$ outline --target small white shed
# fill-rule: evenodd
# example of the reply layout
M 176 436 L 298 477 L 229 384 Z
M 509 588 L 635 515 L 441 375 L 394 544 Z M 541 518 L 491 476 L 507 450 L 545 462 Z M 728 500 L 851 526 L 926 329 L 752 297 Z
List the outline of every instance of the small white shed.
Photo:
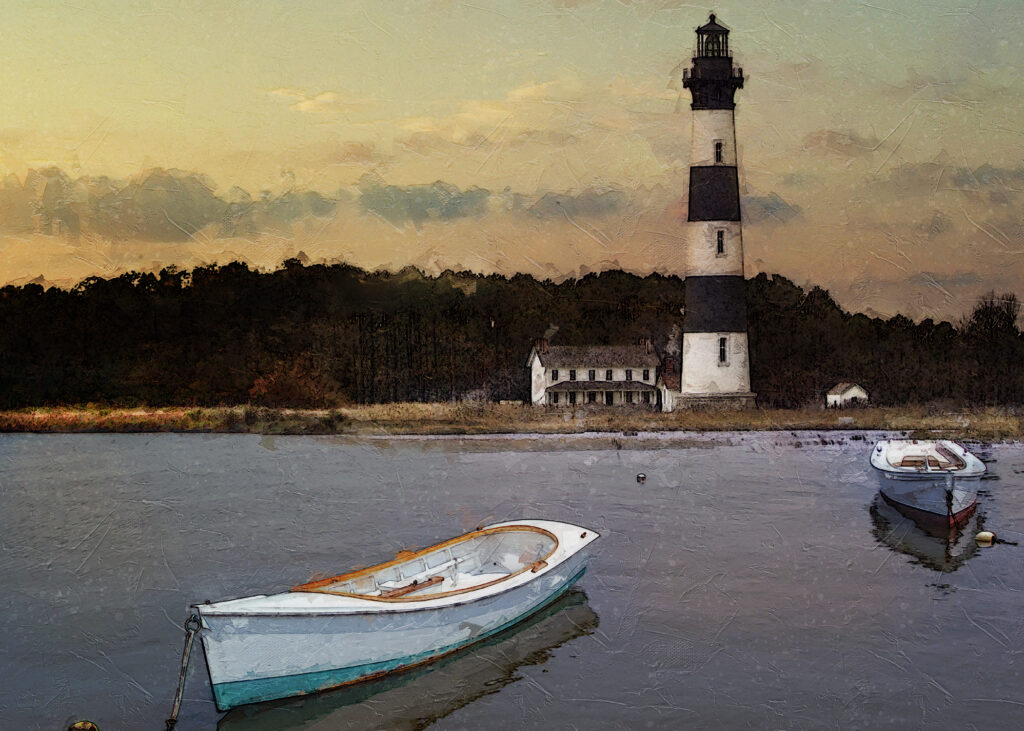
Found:
M 829 408 L 842 408 L 848 406 L 864 404 L 868 403 L 868 394 L 866 390 L 858 384 L 850 382 L 843 382 L 838 384 L 829 390 L 826 395 L 826 406 Z

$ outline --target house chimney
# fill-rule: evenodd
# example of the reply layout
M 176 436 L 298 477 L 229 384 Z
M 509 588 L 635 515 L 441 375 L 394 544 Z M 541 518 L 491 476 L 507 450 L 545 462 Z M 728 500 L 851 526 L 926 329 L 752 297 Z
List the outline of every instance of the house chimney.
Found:
M 542 354 L 547 352 L 547 341 L 544 337 L 539 339 L 535 340 L 535 347 L 538 353 Z

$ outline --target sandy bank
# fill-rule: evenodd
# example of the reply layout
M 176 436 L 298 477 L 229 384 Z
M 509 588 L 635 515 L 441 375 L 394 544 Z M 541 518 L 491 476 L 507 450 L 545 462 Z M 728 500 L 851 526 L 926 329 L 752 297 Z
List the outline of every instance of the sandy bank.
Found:
M 327 434 L 365 438 L 387 438 L 417 436 L 448 436 L 466 439 L 502 435 L 503 439 L 530 440 L 557 435 L 635 443 L 694 442 L 694 447 L 708 438 L 707 433 L 718 433 L 717 439 L 729 438 L 724 432 L 772 431 L 777 432 L 896 432 L 922 436 L 940 436 L 957 439 L 1014 440 L 1024 439 L 1024 412 L 1003 407 L 952 411 L 915 407 L 866 408 L 846 411 L 759 409 L 734 412 L 690 412 L 660 413 L 636 409 L 580 408 L 573 411 L 505 404 L 409 403 L 344 407 L 330 410 L 297 410 L 247 406 L 225 407 L 110 408 L 95 406 L 28 409 L 0 412 L 0 432 L 72 433 L 83 432 L 205 432 L 282 434 Z

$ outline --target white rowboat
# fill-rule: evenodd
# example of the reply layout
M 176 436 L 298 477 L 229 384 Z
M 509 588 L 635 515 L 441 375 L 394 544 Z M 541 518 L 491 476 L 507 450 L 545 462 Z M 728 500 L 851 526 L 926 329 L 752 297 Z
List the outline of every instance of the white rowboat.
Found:
M 376 677 L 425 663 L 496 634 L 545 606 L 571 587 L 584 573 L 591 543 L 599 537 L 594 531 L 570 524 L 543 520 L 522 520 L 491 525 L 416 552 L 402 552 L 396 559 L 372 567 L 293 587 L 292 591 L 198 605 L 202 641 L 217 707 L 222 711 L 243 704 L 315 692 Z
M 470 647 L 418 668 L 322 693 L 239 707 L 232 710 L 217 721 L 217 731 L 279 731 L 283 729 L 411 729 L 424 728 L 514 681 L 520 668 L 546 663 L 557 648 L 593 631 L 599 624 L 599 617 L 588 605 L 586 596 L 579 588 L 573 588 L 514 626 Z

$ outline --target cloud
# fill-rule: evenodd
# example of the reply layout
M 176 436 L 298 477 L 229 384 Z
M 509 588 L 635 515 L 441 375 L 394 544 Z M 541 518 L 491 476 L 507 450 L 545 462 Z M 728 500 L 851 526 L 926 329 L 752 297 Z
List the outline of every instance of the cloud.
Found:
M 335 91 L 328 90 L 317 93 L 308 93 L 296 88 L 282 87 L 267 91 L 270 95 L 287 99 L 292 101 L 288 109 L 308 114 L 319 114 L 331 112 L 340 112 L 351 106 L 373 104 L 378 100 L 345 96 Z
M 276 196 L 264 192 L 255 200 L 245 190 L 234 186 L 224 198 L 215 194 L 216 185 L 204 175 L 179 170 L 151 169 L 129 180 L 116 180 L 104 177 L 83 177 L 73 180 L 58 168 L 30 170 L 23 185 L 12 175 L 0 187 L 0 228 L 7 232 L 28 233 L 77 239 L 81 235 L 94 236 L 113 241 L 178 242 L 201 238 L 287 232 L 293 223 L 306 218 L 324 218 L 332 215 L 337 201 L 312 191 L 289 191 Z
M 565 193 L 546 193 L 532 203 L 528 203 L 521 197 L 517 204 L 518 209 L 535 218 L 571 218 L 605 216 L 622 211 L 628 203 L 627 197 L 622 191 L 614 189 L 587 189 L 576 195 Z
M 786 223 L 800 215 L 802 211 L 800 207 L 789 203 L 776 193 L 772 192 L 767 196 L 759 196 L 745 195 L 742 199 L 742 207 L 744 218 L 751 223 L 764 222 L 773 222 Z
M 462 191 L 456 186 L 440 181 L 427 185 L 396 186 L 387 184 L 376 175 L 365 175 L 359 183 L 359 205 L 364 212 L 376 214 L 394 224 L 409 222 L 417 224 L 430 220 L 449 220 L 473 216 L 480 216 L 487 212 L 487 201 L 491 191 L 475 187 Z
M 822 129 L 809 134 L 804 138 L 803 147 L 805 151 L 823 154 L 832 154 L 847 157 L 852 157 L 869 155 L 879 146 L 879 141 L 874 137 L 864 137 L 852 131 L 843 131 L 827 129 Z
M 951 180 L 956 187 L 967 189 L 996 186 L 1013 188 L 1015 192 L 1020 192 L 1024 184 L 1024 167 L 1019 167 L 1015 169 L 997 167 L 989 164 L 985 164 L 973 170 L 966 168 L 958 168 L 951 174 Z
M 922 272 L 906 279 L 908 283 L 914 285 L 938 285 L 944 287 L 971 287 L 982 284 L 986 281 L 981 275 L 975 272 L 962 272 L 950 274 L 941 274 L 933 272 Z

